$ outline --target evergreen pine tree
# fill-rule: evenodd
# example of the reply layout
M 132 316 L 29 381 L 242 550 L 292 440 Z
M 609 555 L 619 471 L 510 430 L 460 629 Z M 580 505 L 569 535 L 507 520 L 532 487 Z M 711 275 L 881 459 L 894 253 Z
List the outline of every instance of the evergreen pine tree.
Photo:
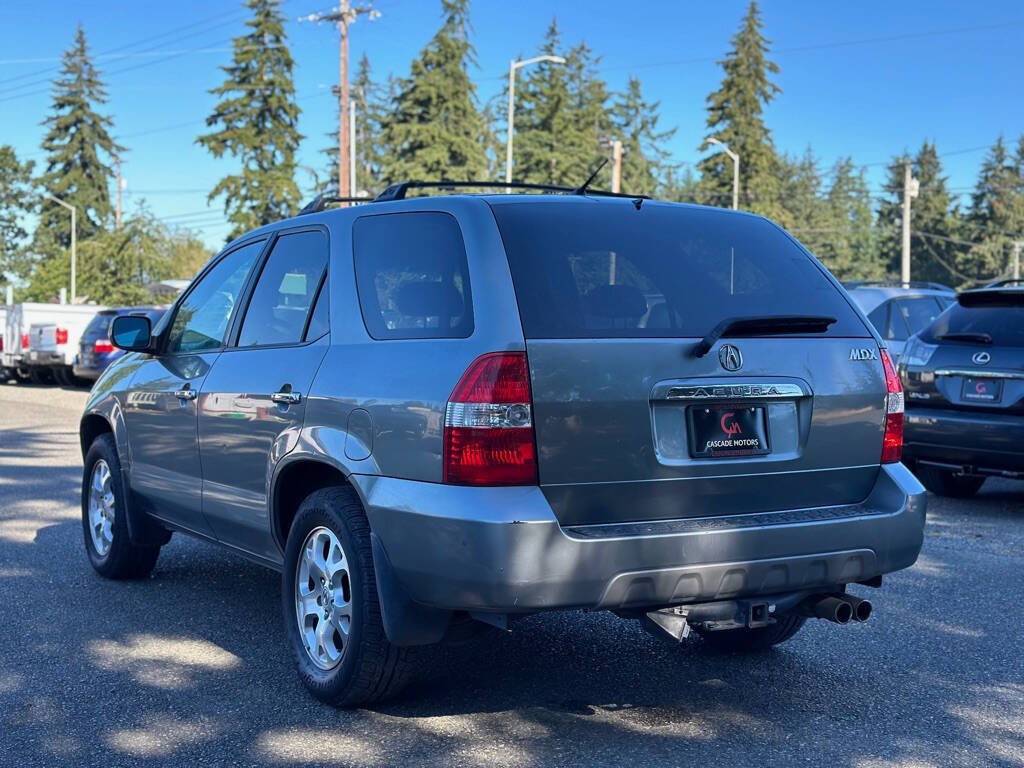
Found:
M 41 145 L 47 156 L 40 183 L 51 194 L 77 207 L 77 233 L 79 240 L 87 239 L 105 226 L 113 214 L 108 185 L 115 177 L 109 161 L 124 149 L 111 138 L 112 120 L 96 110 L 107 101 L 106 90 L 90 57 L 84 29 L 78 26 L 72 47 L 64 53 L 61 74 L 54 80 L 51 113 L 44 122 L 47 130 Z M 46 258 L 70 246 L 69 211 L 48 200 L 41 205 L 36 251 Z
M 1000 136 L 983 161 L 971 200 L 969 213 L 966 217 L 964 232 L 969 239 L 978 243 L 963 254 L 959 262 L 960 271 L 980 281 L 1009 273 L 1014 240 L 1024 231 L 1024 180 L 1021 173 L 1020 158 L 1014 159 L 1007 150 L 1004 139 Z
M 778 185 L 783 203 L 776 217 L 780 225 L 797 233 L 804 244 L 813 252 L 817 254 L 819 250 L 818 245 L 826 240 L 826 207 L 821 195 L 821 179 L 817 170 L 817 162 L 809 146 L 801 158 L 779 157 L 777 161 Z
M 245 22 L 250 31 L 233 40 L 233 62 L 222 68 L 226 75 L 225 82 L 210 92 L 221 98 L 206 120 L 206 125 L 216 130 L 198 137 L 196 141 L 218 158 L 228 154 L 241 160 L 241 172 L 222 178 L 209 195 L 209 201 L 223 195 L 225 212 L 234 227 L 229 239 L 255 227 L 292 215 L 301 199 L 295 179 L 295 153 L 302 137 L 296 128 L 300 111 L 296 103 L 292 72 L 293 60 L 288 49 L 279 0 L 245 0 L 253 16 Z
M 732 48 L 721 63 L 724 75 L 720 88 L 707 97 L 707 118 L 708 138 L 714 137 L 728 145 L 741 159 L 739 206 L 779 219 L 777 158 L 771 136 L 762 116 L 763 109 L 781 90 L 768 77 L 779 71 L 778 66 L 767 58 L 769 42 L 761 32 L 762 24 L 756 0 L 752 0 L 739 31 L 732 39 Z M 716 152 L 700 162 L 702 192 L 709 201 L 727 206 L 731 200 L 733 177 L 733 162 L 722 152 Z M 705 141 L 702 150 L 711 146 Z
M 0 282 L 12 282 L 28 276 L 29 264 L 25 247 L 30 233 L 25 228 L 27 214 L 36 208 L 32 187 L 32 173 L 34 165 L 31 160 L 19 161 L 13 147 L 4 144 L 0 149 Z
M 879 279 L 885 277 L 885 266 L 880 258 L 876 247 L 874 225 L 869 187 L 862 171 L 856 172 L 851 158 L 847 157 L 837 161 L 831 172 L 832 180 L 825 199 L 826 213 L 829 231 L 815 253 L 840 280 L 869 279 Z
M 586 44 L 581 42 L 565 53 L 556 20 L 552 19 L 538 53 L 566 57 L 566 64 L 541 62 L 523 71 L 517 84 L 513 176 L 514 180 L 537 183 L 577 185 L 585 180 L 608 151 L 601 140 L 613 137 L 614 129 L 611 116 L 606 107 L 609 96 L 606 84 L 596 74 L 597 59 Z M 610 168 L 605 167 L 592 185 L 607 188 L 610 182 Z
M 623 144 L 622 174 L 621 187 L 623 192 L 653 195 L 663 190 L 669 165 L 670 153 L 663 147 L 674 135 L 675 129 L 658 131 L 659 102 L 648 102 L 643 98 L 641 82 L 637 77 L 630 77 L 625 93 L 618 95 L 612 108 L 612 117 L 616 132 Z
M 485 144 L 486 132 L 483 119 L 477 106 L 476 89 L 468 73 L 468 65 L 475 63 L 475 51 L 469 40 L 468 0 L 442 0 L 443 25 L 411 65 L 410 77 L 401 81 L 391 109 L 384 120 L 381 142 L 385 148 L 381 176 L 389 183 L 408 179 L 451 180 L 469 180 L 485 176 L 488 169 Z
M 939 282 L 955 286 L 967 283 L 972 279 L 958 268 L 958 261 L 963 247 L 949 239 L 957 239 L 959 211 L 949 193 L 935 144 L 926 141 L 911 162 L 912 172 L 920 183 L 919 196 L 911 202 L 911 277 L 915 280 Z M 879 207 L 878 220 L 882 256 L 889 274 L 896 276 L 900 275 L 902 232 L 902 210 L 904 179 L 904 163 L 908 155 L 893 158 L 888 168 L 888 177 L 884 187 L 886 195 Z

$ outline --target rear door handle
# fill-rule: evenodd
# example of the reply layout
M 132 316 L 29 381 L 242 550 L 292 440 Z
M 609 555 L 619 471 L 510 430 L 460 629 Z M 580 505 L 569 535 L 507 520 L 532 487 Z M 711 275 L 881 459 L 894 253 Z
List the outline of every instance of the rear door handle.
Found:
M 176 390 L 174 394 L 176 398 L 183 400 L 194 400 L 197 396 L 197 391 L 190 388 L 183 388 L 185 389 Z
M 291 391 L 285 392 L 276 392 L 270 395 L 272 401 L 279 404 L 297 404 L 301 402 L 302 397 L 301 393 Z

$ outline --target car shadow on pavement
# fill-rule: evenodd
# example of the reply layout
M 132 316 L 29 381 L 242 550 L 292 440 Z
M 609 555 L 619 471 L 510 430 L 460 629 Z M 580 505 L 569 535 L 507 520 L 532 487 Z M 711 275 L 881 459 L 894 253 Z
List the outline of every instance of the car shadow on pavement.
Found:
M 1013 764 L 1024 735 L 1024 681 L 1018 640 L 1007 639 L 1008 628 L 1023 619 L 1019 606 L 978 612 L 977 600 L 1002 601 L 990 593 L 993 579 L 1001 576 L 1004 595 L 1024 592 L 1022 572 L 998 574 L 977 555 L 928 547 L 917 567 L 888 579 L 882 591 L 857 590 L 876 601 L 876 615 L 869 624 L 841 627 L 815 621 L 781 648 L 749 657 L 709 653 L 695 639 L 671 646 L 647 634 L 638 624 L 603 612 L 542 614 L 515 621 L 511 633 L 492 631 L 468 643 L 418 652 L 423 672 L 400 700 L 368 709 L 341 712 L 318 703 L 299 684 L 282 630 L 279 575 L 211 546 L 178 536 L 164 549 L 152 577 L 135 582 L 108 582 L 93 574 L 83 551 L 77 501 L 80 467 L 18 465 L 10 481 L 27 489 L 0 513 L 2 522 L 23 523 L 0 531 L 0 601 L 8 607 L 0 624 L 0 729 L 11 764 L 184 764 L 449 765 L 701 764 L 757 765 L 805 762 L 849 766 L 912 762 Z M 16 448 L 0 445 L 0 464 L 7 473 L 6 456 L 46 451 L 28 432 Z M 1005 501 L 997 490 L 989 501 L 996 515 Z M 941 509 L 938 515 L 955 523 L 956 511 Z M 1024 525 L 1024 515 L 1001 523 Z

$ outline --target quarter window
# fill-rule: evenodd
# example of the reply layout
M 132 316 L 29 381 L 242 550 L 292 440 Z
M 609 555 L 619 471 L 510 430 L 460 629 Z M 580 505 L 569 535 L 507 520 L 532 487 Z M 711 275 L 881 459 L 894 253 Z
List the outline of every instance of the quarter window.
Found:
M 238 343 L 240 347 L 300 343 L 314 300 L 327 264 L 328 248 L 326 235 L 318 230 L 283 235 L 276 241 L 258 279 L 243 322 Z
M 353 244 L 358 295 L 364 322 L 370 335 L 376 339 L 465 338 L 473 332 L 473 317 L 466 251 L 460 227 L 452 215 L 436 212 L 413 212 L 360 217 L 353 226 Z
M 177 308 L 168 338 L 167 352 L 195 352 L 221 348 L 236 301 L 255 260 L 264 245 L 264 241 L 257 241 L 243 246 L 224 256 L 195 286 Z

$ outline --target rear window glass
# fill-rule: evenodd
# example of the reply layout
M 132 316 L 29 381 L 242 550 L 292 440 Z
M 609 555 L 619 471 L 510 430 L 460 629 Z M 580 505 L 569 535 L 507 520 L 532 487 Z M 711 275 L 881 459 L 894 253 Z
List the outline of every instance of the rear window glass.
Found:
M 116 313 L 97 313 L 90 321 L 82 335 L 92 336 L 96 335 L 103 336 L 108 336 L 110 328 L 114 318 L 116 317 Z
M 724 318 L 755 315 L 798 314 L 831 316 L 838 319 L 824 335 L 862 337 L 869 335 L 867 328 L 810 257 L 776 226 L 762 219 L 697 208 L 647 203 L 638 211 L 632 204 L 583 201 L 576 203 L 497 203 L 493 207 L 509 260 L 526 338 L 675 337 L 702 337 Z
M 412 212 L 360 217 L 353 226 L 353 245 L 358 294 L 364 322 L 370 335 L 376 339 L 465 338 L 473 332 L 473 316 L 465 246 L 458 223 L 450 214 L 431 212 Z
M 941 341 L 939 337 L 952 333 L 973 333 L 988 334 L 992 339 L 992 344 L 998 346 L 1024 347 L 1024 307 L 979 307 L 967 308 L 955 304 L 938 318 L 920 335 L 923 340 L 930 343 Z

